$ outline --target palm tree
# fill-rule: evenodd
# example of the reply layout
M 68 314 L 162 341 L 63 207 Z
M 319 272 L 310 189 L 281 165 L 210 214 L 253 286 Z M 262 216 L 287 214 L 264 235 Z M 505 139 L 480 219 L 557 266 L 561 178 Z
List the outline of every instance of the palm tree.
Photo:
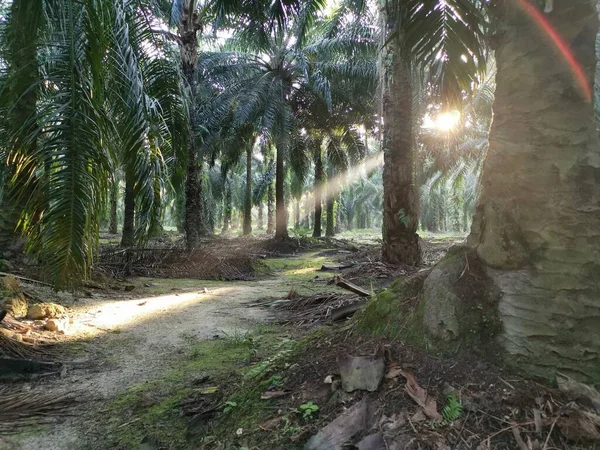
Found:
M 499 313 L 503 326 L 501 342 L 510 363 L 536 374 L 552 377 L 557 369 L 594 382 L 600 382 L 600 333 L 596 319 L 600 312 L 600 292 L 597 280 L 600 245 L 600 225 L 598 169 L 599 151 L 592 91 L 596 62 L 595 45 L 598 27 L 595 3 L 587 0 L 556 1 L 549 15 L 530 2 L 506 2 L 498 12 L 497 20 L 503 31 L 498 37 L 495 55 L 497 64 L 496 95 L 488 155 L 483 168 L 482 189 L 468 242 L 488 268 L 491 279 L 501 295 Z M 551 27 L 567 56 L 560 54 L 544 32 L 533 23 L 542 20 Z
M 295 1 L 278 3 L 278 7 L 273 7 L 269 1 L 235 2 L 220 0 L 205 2 L 197 0 L 172 0 L 172 2 L 157 2 L 154 9 L 164 17 L 169 17 L 168 22 L 176 28 L 176 33 L 157 31 L 168 36 L 178 44 L 182 71 L 184 75 L 190 103 L 188 149 L 187 155 L 185 225 L 187 247 L 191 250 L 197 246 L 199 233 L 203 230 L 202 212 L 201 171 L 204 164 L 197 147 L 197 138 L 200 132 L 194 109 L 197 104 L 197 95 L 199 76 L 199 37 L 210 21 L 214 21 L 215 27 L 230 24 L 237 28 L 246 41 L 253 42 L 259 46 L 264 46 L 273 33 L 282 31 L 287 27 L 290 18 L 299 17 L 301 31 L 310 25 L 316 14 L 324 5 L 324 0 L 312 0 L 304 2 Z
M 17 162 L 12 180 L 26 180 L 11 184 L 11 195 L 23 200 L 18 212 L 22 231 L 28 236 L 27 248 L 43 262 L 47 276 L 58 287 L 75 283 L 88 275 L 97 245 L 100 216 L 105 204 L 109 175 L 120 163 L 136 178 L 128 199 L 139 206 L 137 225 L 140 239 L 150 228 L 158 206 L 156 199 L 161 187 L 155 182 L 162 177 L 163 160 L 161 150 L 170 141 L 168 121 L 161 112 L 161 101 L 168 97 L 170 107 L 179 101 L 180 95 L 165 88 L 176 75 L 160 56 L 149 54 L 153 39 L 144 24 L 143 11 L 136 2 L 97 0 L 82 3 L 66 0 L 58 3 L 40 2 L 45 21 L 39 20 L 32 14 L 11 16 L 8 23 L 9 30 L 17 26 L 31 36 L 41 36 L 27 66 L 32 76 L 19 75 L 27 84 L 26 90 L 29 103 L 27 117 L 21 117 L 21 125 L 8 133 L 9 142 L 26 142 L 30 146 L 10 145 L 8 152 L 9 160 Z M 15 47 L 23 36 L 8 32 L 8 48 Z M 25 98 L 10 96 L 8 107 L 13 111 Z M 15 11 L 27 3 L 19 0 L 13 3 Z M 5 58 L 12 58 L 11 52 L 7 51 Z M 43 79 L 35 73 L 44 73 Z
M 39 31 L 44 21 L 44 2 L 40 0 L 31 1 L 15 0 L 9 8 L 7 27 L 3 34 L 3 57 L 7 70 L 2 75 L 2 118 L 6 125 L 3 131 L 3 146 L 11 149 L 7 152 L 31 156 L 36 152 L 37 139 L 27 139 L 28 136 L 35 134 L 37 126 L 35 119 L 38 92 L 30 87 L 40 81 L 38 54 Z M 26 181 L 24 176 L 15 178 L 16 168 L 16 159 L 9 164 L 5 154 L 3 160 L 7 169 L 0 180 L 2 184 L 2 194 L 0 206 L 0 248 L 13 243 L 21 210 L 18 197 L 20 192 L 24 197 L 32 192 L 21 192 Z
M 432 76 L 432 86 L 438 86 L 446 102 L 458 102 L 465 92 L 470 91 L 486 61 L 483 41 L 482 16 L 476 6 L 478 2 L 466 0 L 422 1 L 411 0 L 407 2 L 386 2 L 382 10 L 382 51 L 380 55 L 381 85 L 381 115 L 383 122 L 381 138 L 384 155 L 384 212 L 382 257 L 386 261 L 394 263 L 418 264 L 420 260 L 418 234 L 418 212 L 413 175 L 414 155 L 414 133 L 413 76 L 417 73 Z
M 276 225 L 275 235 L 278 239 L 287 236 L 287 222 L 284 196 L 285 162 L 286 158 L 293 169 L 302 171 L 305 163 L 301 156 L 307 143 L 303 133 L 301 124 L 295 120 L 297 111 L 315 98 L 331 103 L 330 84 L 325 72 L 311 56 L 314 49 L 307 45 L 299 45 L 303 38 L 298 34 L 301 24 L 297 24 L 295 35 L 280 32 L 268 37 L 268 46 L 263 47 L 263 42 L 244 42 L 236 51 L 207 53 L 201 55 L 203 69 L 207 71 L 214 82 L 226 87 L 220 94 L 216 105 L 208 111 L 226 111 L 235 110 L 234 123 L 238 126 L 249 123 L 254 123 L 259 133 L 267 137 L 275 150 L 275 193 Z M 335 73 L 336 67 L 328 67 L 329 75 Z

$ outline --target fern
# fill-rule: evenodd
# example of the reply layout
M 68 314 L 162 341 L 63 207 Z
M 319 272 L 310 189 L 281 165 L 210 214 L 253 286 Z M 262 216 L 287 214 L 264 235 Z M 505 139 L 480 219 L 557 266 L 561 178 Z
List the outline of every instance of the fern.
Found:
M 448 396 L 448 402 L 446 406 L 442 409 L 442 415 L 445 421 L 449 423 L 454 421 L 462 417 L 463 413 L 463 406 L 456 394 L 452 394 Z

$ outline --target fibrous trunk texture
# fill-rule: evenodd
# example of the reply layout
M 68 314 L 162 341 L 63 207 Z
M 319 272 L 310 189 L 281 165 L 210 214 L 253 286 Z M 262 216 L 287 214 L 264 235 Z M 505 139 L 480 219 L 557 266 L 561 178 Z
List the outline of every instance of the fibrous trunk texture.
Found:
M 300 201 L 299 199 L 295 199 L 294 204 L 294 225 L 297 230 L 300 226 Z
M 257 216 L 258 222 L 258 226 L 259 230 L 263 230 L 264 228 L 264 205 L 262 201 L 261 201 L 258 206 L 258 218 Z
M 114 173 L 110 189 L 110 200 L 109 223 L 109 230 L 108 230 L 110 234 L 117 234 L 118 230 L 118 196 L 119 184 L 118 179 L 116 174 Z
M 275 191 L 273 187 L 273 183 L 271 181 L 268 186 L 267 195 L 267 234 L 273 234 L 275 231 Z
M 555 1 L 553 13 L 545 15 L 531 4 L 512 0 L 505 3 L 497 18 L 500 27 L 499 44 L 496 50 L 497 72 L 497 89 L 488 155 L 483 169 L 482 190 L 468 242 L 485 265 L 489 276 L 501 292 L 499 311 L 502 323 L 501 344 L 512 363 L 540 375 L 551 376 L 555 370 L 567 371 L 584 378 L 600 381 L 600 200 L 600 155 L 591 97 L 596 61 L 597 11 L 590 0 Z M 576 63 L 564 54 L 534 22 L 536 16 L 548 21 L 566 43 L 565 51 L 572 56 Z
M 222 232 L 227 234 L 231 230 L 232 220 L 232 212 L 233 208 L 232 203 L 232 194 L 231 187 L 229 182 L 227 182 L 225 187 L 224 210 L 224 216 Z
M 284 163 L 283 150 L 279 147 L 276 153 L 276 184 L 275 195 L 276 211 L 275 238 L 284 238 L 288 237 L 287 222 L 287 214 L 285 202 L 284 191 L 285 172 Z
M 384 153 L 384 161 L 383 182 L 384 186 L 383 209 L 383 233 L 382 256 L 385 262 L 418 265 L 420 260 L 419 238 L 417 234 L 418 220 L 415 191 L 413 181 L 413 124 L 412 89 L 410 65 L 400 54 L 400 38 L 397 32 L 394 10 L 383 14 L 386 31 L 384 38 L 396 34 L 396 38 L 384 46 L 381 65 L 382 87 L 382 115 L 384 122 L 382 137 L 382 146 Z
M 245 199 L 244 206 L 243 229 L 243 235 L 250 235 L 252 232 L 252 143 L 247 143 L 246 154 L 246 180 Z
M 180 28 L 180 50 L 182 66 L 182 70 L 188 90 L 190 109 L 188 116 L 189 124 L 187 150 L 187 169 L 185 189 L 186 202 L 185 207 L 185 219 L 186 244 L 189 251 L 198 246 L 198 238 L 202 231 L 202 208 L 201 175 L 202 162 L 198 154 L 196 143 L 196 137 L 197 125 L 195 117 L 195 105 L 197 89 L 198 45 L 197 33 L 200 27 L 195 18 L 197 15 L 193 9 L 194 1 L 186 0 L 183 9 Z
M 135 176 L 130 168 L 127 172 L 125 176 L 124 210 L 124 218 L 122 232 L 121 246 L 126 248 L 135 246 L 135 193 L 134 188 L 135 180 Z
M 322 193 L 324 173 L 323 170 L 322 153 L 320 148 L 318 148 L 315 153 L 314 163 L 315 163 L 314 195 L 315 208 L 314 213 L 314 220 L 313 237 L 321 237 L 322 233 Z

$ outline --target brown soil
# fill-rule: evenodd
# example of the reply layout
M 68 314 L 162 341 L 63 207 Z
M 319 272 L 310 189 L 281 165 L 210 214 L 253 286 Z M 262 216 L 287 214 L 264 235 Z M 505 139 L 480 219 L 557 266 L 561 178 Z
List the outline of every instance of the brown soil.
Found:
M 478 449 L 513 450 L 518 448 L 513 429 L 517 429 L 523 441 L 532 441 L 532 448 L 559 449 L 594 449 L 593 444 L 569 442 L 553 424 L 566 400 L 560 392 L 542 384 L 516 376 L 500 368 L 466 354 L 446 359 L 433 357 L 405 343 L 366 339 L 347 326 L 314 338 L 293 359 L 293 366 L 284 373 L 284 383 L 280 390 L 291 392 L 286 398 L 271 401 L 269 407 L 274 413 L 264 423 L 276 423 L 282 412 L 293 410 L 302 402 L 312 401 L 320 406 L 319 419 L 308 422 L 297 418 L 298 431 L 291 437 L 280 432 L 283 424 L 269 430 L 257 429 L 247 440 L 259 449 L 282 448 L 298 448 L 321 428 L 334 419 L 345 409 L 365 397 L 378 405 L 376 417 L 371 418 L 375 426 L 354 437 L 353 442 L 380 429 L 386 418 L 401 415 L 406 419 L 400 427 L 387 435 L 388 439 L 398 438 L 399 442 L 413 442 L 408 446 L 399 448 L 428 450 L 449 449 Z M 455 393 L 463 408 L 462 416 L 453 422 L 436 425 L 420 413 L 421 409 L 404 389 L 406 380 L 398 374 L 389 379 L 385 378 L 375 393 L 358 392 L 349 394 L 340 390 L 337 357 L 342 354 L 373 355 L 382 345 L 385 351 L 386 371 L 394 366 L 414 374 L 419 383 L 437 402 L 437 409 L 441 413 L 448 400 L 449 393 Z M 333 385 L 323 383 L 329 377 L 334 379 Z M 536 409 L 541 419 L 536 427 Z M 206 449 L 230 447 L 207 446 Z

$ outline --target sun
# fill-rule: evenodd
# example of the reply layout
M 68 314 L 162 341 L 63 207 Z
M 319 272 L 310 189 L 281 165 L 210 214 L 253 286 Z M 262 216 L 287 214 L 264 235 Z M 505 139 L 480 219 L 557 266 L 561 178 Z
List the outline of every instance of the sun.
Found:
M 454 129 L 459 124 L 461 116 L 459 111 L 454 110 L 439 114 L 434 121 L 434 127 L 440 131 L 448 132 Z

